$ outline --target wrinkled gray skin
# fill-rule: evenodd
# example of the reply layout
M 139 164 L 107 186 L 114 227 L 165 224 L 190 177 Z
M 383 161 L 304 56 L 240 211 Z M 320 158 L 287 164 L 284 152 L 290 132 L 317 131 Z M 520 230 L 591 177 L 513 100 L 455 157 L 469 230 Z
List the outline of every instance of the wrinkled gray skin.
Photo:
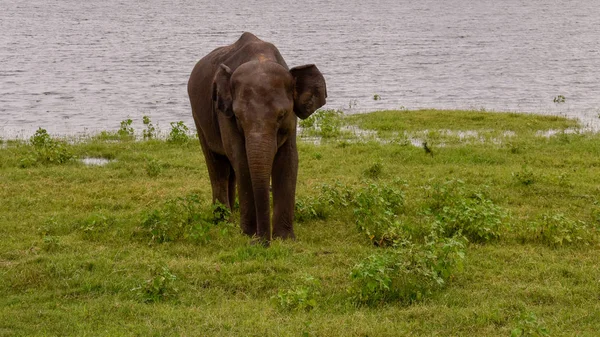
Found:
M 268 243 L 273 238 L 294 238 L 293 224 L 298 163 L 296 140 L 297 117 L 305 119 L 325 103 L 327 94 L 325 80 L 315 65 L 307 65 L 289 69 L 276 47 L 259 39 L 251 33 L 244 33 L 234 44 L 216 49 L 199 61 L 195 66 L 188 82 L 188 90 L 194 119 L 210 176 L 214 202 L 218 201 L 230 208 L 234 205 L 236 181 L 238 189 L 242 231 L 248 235 L 255 236 L 263 243 Z M 273 204 L 273 228 L 271 229 L 269 189 L 272 182 Z

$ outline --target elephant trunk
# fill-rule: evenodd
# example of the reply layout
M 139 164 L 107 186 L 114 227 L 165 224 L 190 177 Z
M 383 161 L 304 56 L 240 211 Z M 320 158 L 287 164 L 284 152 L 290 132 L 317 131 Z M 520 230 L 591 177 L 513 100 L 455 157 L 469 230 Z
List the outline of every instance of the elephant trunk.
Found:
M 271 241 L 270 210 L 270 191 L 269 193 L 270 180 L 274 158 L 277 149 L 276 140 L 276 135 L 272 135 L 261 133 L 251 133 L 246 136 L 246 149 L 248 164 L 252 186 L 257 219 L 257 235 L 260 240 Z

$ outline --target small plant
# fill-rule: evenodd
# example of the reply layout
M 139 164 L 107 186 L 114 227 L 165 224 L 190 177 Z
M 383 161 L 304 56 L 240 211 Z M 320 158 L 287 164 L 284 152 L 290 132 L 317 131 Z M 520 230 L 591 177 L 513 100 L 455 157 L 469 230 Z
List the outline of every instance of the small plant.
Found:
M 379 161 L 374 163 L 373 164 L 363 171 L 363 175 L 368 178 L 372 179 L 376 179 L 380 178 L 383 172 L 383 164 Z
M 366 187 L 361 189 L 357 192 L 353 201 L 355 222 L 358 230 L 366 235 L 373 244 L 377 246 L 394 246 L 403 245 L 410 237 L 397 217 L 403 208 L 404 204 L 404 193 L 400 190 L 384 185 L 371 184 Z
M 181 121 L 176 122 L 170 122 L 171 130 L 167 138 L 167 142 L 177 144 L 182 144 L 186 143 L 190 141 L 189 130 L 187 126 Z
M 162 171 L 162 165 L 158 160 L 154 159 L 150 159 L 146 161 L 146 166 L 145 168 L 148 175 L 148 176 L 153 177 L 157 177 Z
M 115 226 L 117 221 L 115 217 L 111 215 L 107 215 L 100 213 L 96 213 L 98 214 L 93 214 L 87 218 L 81 221 L 76 222 L 77 228 L 84 234 L 85 238 L 90 239 L 94 239 L 100 234 L 104 233 L 110 228 Z
M 53 164 L 63 164 L 73 160 L 74 156 L 68 145 L 64 142 L 52 138 L 45 129 L 39 128 L 36 132 L 30 139 L 30 141 L 33 146 L 33 152 L 31 152 L 21 159 L 20 166 L 24 168 L 33 166 L 39 163 L 44 165 Z
M 376 101 L 381 100 L 381 96 L 378 94 L 374 94 L 373 99 L 374 100 Z
M 153 303 L 162 301 L 174 297 L 178 291 L 173 285 L 177 278 L 167 267 L 163 267 L 159 268 L 153 268 L 151 278 L 143 282 L 138 286 L 132 289 L 137 295 L 140 300 L 145 303 Z
M 558 104 L 563 103 L 565 103 L 566 99 L 565 96 L 561 95 L 557 95 L 559 96 L 554 97 L 553 102 Z
M 429 207 L 428 212 L 434 215 L 435 219 L 433 225 L 434 229 L 440 236 L 451 237 L 458 235 L 463 235 L 469 240 L 475 242 L 486 242 L 500 238 L 503 225 L 503 219 L 507 217 L 507 213 L 503 209 L 496 205 L 481 192 L 470 193 L 465 190 L 463 181 L 457 180 L 450 180 L 440 184 L 435 184 L 425 188 L 429 202 Z
M 530 229 L 536 239 L 550 246 L 555 247 L 563 246 L 571 244 L 578 244 L 589 245 L 597 240 L 597 230 L 582 221 L 569 219 L 562 213 L 555 214 L 543 214 L 541 220 L 533 224 Z
M 511 330 L 511 337 L 546 337 L 550 336 L 549 331 L 545 326 L 543 320 L 537 318 L 537 316 L 532 312 L 528 312 L 530 313 L 522 314 L 516 327 Z
M 481 194 L 476 194 L 469 198 L 459 197 L 449 205 L 444 207 L 437 215 L 436 224 L 445 236 L 453 236 L 457 234 L 463 235 L 473 242 L 486 242 L 500 238 L 502 226 L 502 221 L 506 216 L 506 212 Z
M 317 299 L 320 294 L 318 290 L 320 286 L 320 284 L 318 280 L 311 276 L 304 277 L 304 284 L 285 290 L 279 290 L 277 295 L 272 298 L 276 300 L 279 307 L 284 310 L 293 311 L 291 310 L 302 311 L 310 311 L 317 308 Z
M 141 227 L 142 233 L 150 236 L 150 242 L 162 243 L 171 241 L 182 240 L 187 240 L 198 243 L 207 243 L 213 236 L 213 231 L 216 227 L 220 227 L 222 234 L 226 234 L 231 226 L 227 226 L 224 219 L 229 217 L 230 213 L 223 205 L 215 205 L 210 208 L 203 207 L 200 197 L 196 194 L 190 194 L 190 195 L 169 200 L 161 207 L 153 210 L 145 215 L 141 223 Z
M 300 121 L 300 127 L 310 135 L 317 136 L 324 138 L 333 138 L 338 137 L 341 133 L 342 120 L 343 112 L 340 110 L 333 110 L 319 110 L 305 120 Z
M 156 128 L 154 126 L 151 122 L 150 118 L 147 116 L 143 116 L 143 123 L 146 127 L 143 131 L 143 138 L 144 140 L 148 140 L 156 138 L 157 134 Z
M 358 304 L 375 305 L 396 301 L 406 304 L 421 300 L 436 290 L 443 288 L 452 277 L 456 271 L 461 269 L 465 255 L 465 245 L 464 240 L 457 238 L 438 238 L 433 234 L 425 244 L 410 244 L 402 248 L 391 250 L 386 250 L 370 256 L 353 267 L 351 274 L 352 285 L 349 291 L 352 301 Z
M 117 132 L 118 135 L 123 138 L 133 138 L 134 136 L 134 130 L 132 126 L 131 126 L 133 122 L 132 119 L 127 119 L 122 121 L 121 121 L 119 130 Z
M 529 186 L 535 183 L 536 179 L 534 174 L 532 170 L 528 167 L 524 165 L 523 165 L 520 171 L 512 173 L 513 178 L 519 183 L 525 186 Z

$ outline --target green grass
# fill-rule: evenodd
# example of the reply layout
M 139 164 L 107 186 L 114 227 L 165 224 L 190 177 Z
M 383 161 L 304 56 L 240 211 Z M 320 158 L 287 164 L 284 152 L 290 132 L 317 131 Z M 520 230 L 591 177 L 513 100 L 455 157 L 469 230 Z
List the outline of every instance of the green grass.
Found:
M 600 329 L 600 134 L 560 132 L 578 127 L 577 122 L 557 117 L 478 112 L 476 111 L 390 111 L 341 117 L 342 123 L 377 132 L 377 138 L 347 136 L 326 138 L 320 145 L 299 141 L 300 164 L 297 197 L 307 207 L 323 207 L 321 216 L 295 223 L 297 241 L 276 241 L 268 248 L 253 246 L 237 227 L 221 223 L 210 226 L 199 240 L 196 224 L 210 218 L 210 184 L 198 141 L 170 142 L 161 140 L 133 141 L 128 137 L 98 136 L 64 147 L 78 159 L 88 156 L 112 159 L 106 166 L 87 166 L 75 160 L 59 164 L 23 160 L 37 150 L 25 142 L 5 141 L 0 156 L 0 336 L 92 335 L 263 336 L 396 336 L 400 335 L 505 336 L 516 335 L 595 336 Z M 353 196 L 387 186 L 402 192 L 399 207 L 387 208 L 379 200 L 380 224 L 391 223 L 401 238 L 411 240 L 418 251 L 430 229 L 461 223 L 480 229 L 491 228 L 490 240 L 475 239 L 465 245 L 465 260 L 444 279 L 444 284 L 409 301 L 390 298 L 366 305 L 353 301 L 353 271 L 363 262 L 403 248 L 401 244 L 377 248 L 361 228 L 365 224 L 353 210 L 369 199 L 321 198 L 324 184 L 334 191 L 350 191 Z M 153 239 L 144 222 L 153 211 L 179 227 L 171 240 L 161 243 Z M 434 155 L 404 140 L 413 137 L 428 141 Z M 478 131 L 479 139 L 447 131 Z M 559 130 L 552 138 L 537 135 L 538 130 Z M 403 281 L 390 271 L 393 283 Z M 475 194 L 486 202 L 473 203 Z M 505 217 L 495 215 L 500 208 Z M 233 212 L 235 224 L 240 214 Z

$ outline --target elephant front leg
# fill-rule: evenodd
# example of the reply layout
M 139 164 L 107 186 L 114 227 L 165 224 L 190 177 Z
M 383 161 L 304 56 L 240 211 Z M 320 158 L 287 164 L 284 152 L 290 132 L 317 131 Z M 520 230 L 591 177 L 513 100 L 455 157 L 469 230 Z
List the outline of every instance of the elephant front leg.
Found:
M 240 214 L 240 225 L 244 234 L 251 236 L 255 236 L 257 232 L 256 210 L 252 186 L 247 166 L 242 164 L 239 164 L 237 169 L 236 176 L 238 191 Z
M 296 238 L 293 229 L 293 224 L 295 204 L 295 196 L 298 167 L 298 155 L 296 145 L 294 141 L 289 141 L 280 148 L 276 155 L 272 172 L 272 183 L 274 208 L 273 217 L 273 238 Z

